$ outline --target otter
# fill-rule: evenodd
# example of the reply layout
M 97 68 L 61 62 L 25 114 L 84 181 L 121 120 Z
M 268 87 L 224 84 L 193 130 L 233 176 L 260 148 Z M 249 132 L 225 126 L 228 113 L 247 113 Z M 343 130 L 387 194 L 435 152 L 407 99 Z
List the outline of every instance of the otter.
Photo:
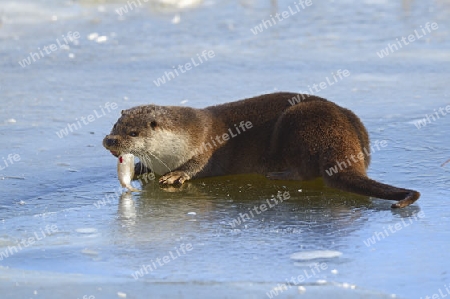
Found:
M 116 157 L 123 153 L 130 153 L 138 157 L 140 162 L 136 164 L 136 176 L 151 171 L 160 176 L 159 181 L 161 186 L 184 184 L 185 181 L 204 177 L 251 173 L 266 175 L 267 179 L 282 180 L 307 180 L 322 177 L 327 186 L 367 196 L 396 201 L 391 208 L 401 208 L 412 204 L 420 197 L 420 193 L 414 190 L 399 188 L 370 179 L 366 173 L 370 160 L 370 148 L 368 132 L 358 117 L 351 111 L 323 98 L 311 95 L 283 92 L 279 92 L 199 109 L 175 106 L 142 105 L 121 112 L 121 116 L 113 127 L 111 133 L 104 138 L 102 145 Z M 335 172 L 329 171 L 339 163 L 341 168 Z M 297 104 L 292 105 L 292 99 L 296 99 Z M 341 161 L 348 161 L 343 168 Z

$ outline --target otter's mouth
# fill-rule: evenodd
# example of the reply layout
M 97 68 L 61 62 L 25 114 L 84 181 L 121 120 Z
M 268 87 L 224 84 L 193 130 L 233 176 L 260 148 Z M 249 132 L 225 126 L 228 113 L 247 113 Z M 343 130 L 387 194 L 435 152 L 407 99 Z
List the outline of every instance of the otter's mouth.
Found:
M 110 153 L 116 157 L 117 157 L 120 155 L 120 151 L 119 141 L 117 137 L 118 136 L 107 135 L 103 140 L 103 145 L 106 149 L 110 151 Z

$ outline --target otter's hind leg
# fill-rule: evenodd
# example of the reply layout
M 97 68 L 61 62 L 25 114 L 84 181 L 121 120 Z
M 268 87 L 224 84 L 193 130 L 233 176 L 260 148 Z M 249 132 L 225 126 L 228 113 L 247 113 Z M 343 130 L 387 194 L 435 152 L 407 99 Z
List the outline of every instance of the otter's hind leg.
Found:
M 367 196 L 371 196 L 383 199 L 391 200 L 395 200 L 399 201 L 391 206 L 393 208 L 403 208 L 415 202 L 420 197 L 420 193 L 416 191 L 402 188 L 398 188 L 390 185 L 378 182 L 369 178 L 365 174 L 361 174 L 355 171 L 349 171 L 339 172 L 331 175 L 325 174 L 323 176 L 326 184 L 331 187 Z

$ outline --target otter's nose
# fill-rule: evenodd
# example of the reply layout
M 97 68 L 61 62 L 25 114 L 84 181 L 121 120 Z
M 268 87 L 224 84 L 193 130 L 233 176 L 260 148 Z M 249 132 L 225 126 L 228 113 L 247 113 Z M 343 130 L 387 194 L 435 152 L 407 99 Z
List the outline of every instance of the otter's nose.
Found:
M 103 144 L 105 148 L 107 148 L 114 147 L 118 145 L 118 140 L 116 138 L 108 136 L 106 136 L 103 141 Z

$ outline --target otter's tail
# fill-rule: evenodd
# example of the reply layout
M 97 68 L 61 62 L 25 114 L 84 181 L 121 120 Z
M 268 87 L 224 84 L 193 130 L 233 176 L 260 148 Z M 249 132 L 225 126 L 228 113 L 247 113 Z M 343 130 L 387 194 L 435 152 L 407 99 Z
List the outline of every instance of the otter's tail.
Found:
M 341 172 L 330 176 L 326 174 L 323 176 L 326 184 L 331 187 L 367 196 L 371 196 L 383 199 L 391 200 L 395 200 L 399 201 L 391 206 L 393 208 L 403 208 L 415 202 L 420 197 L 420 193 L 416 191 L 407 189 L 399 188 L 389 185 L 381 183 L 371 179 L 364 175 L 354 172 Z

